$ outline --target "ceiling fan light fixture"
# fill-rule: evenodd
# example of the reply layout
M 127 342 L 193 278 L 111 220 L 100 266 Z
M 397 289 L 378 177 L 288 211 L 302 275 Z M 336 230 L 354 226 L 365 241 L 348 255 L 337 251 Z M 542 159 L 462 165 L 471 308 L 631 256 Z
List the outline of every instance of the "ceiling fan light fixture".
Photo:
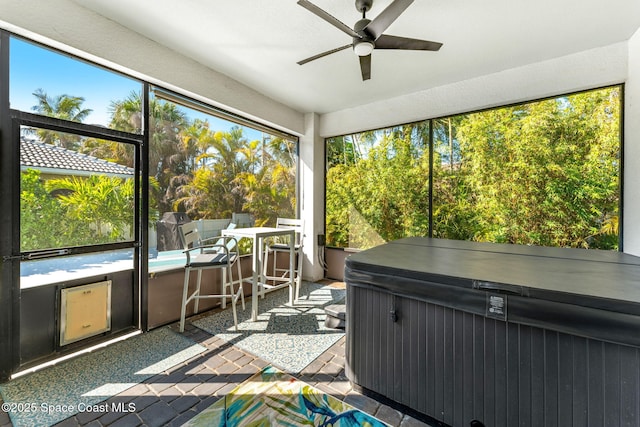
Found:
M 359 57 L 366 56 L 367 56 L 371 54 L 374 48 L 374 44 L 372 42 L 368 41 L 363 41 L 354 45 L 353 49 L 356 55 L 361 56 Z

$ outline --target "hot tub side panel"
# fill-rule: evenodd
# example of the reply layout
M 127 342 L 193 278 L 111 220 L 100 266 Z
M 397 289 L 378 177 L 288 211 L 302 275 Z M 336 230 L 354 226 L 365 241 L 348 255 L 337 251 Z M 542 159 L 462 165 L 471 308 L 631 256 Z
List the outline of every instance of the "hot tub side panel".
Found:
M 637 347 L 610 343 L 541 328 L 502 321 L 417 299 L 397 295 L 369 284 L 355 283 L 347 279 L 346 373 L 353 383 L 451 426 L 467 427 L 474 418 L 489 426 L 640 426 L 640 354 Z

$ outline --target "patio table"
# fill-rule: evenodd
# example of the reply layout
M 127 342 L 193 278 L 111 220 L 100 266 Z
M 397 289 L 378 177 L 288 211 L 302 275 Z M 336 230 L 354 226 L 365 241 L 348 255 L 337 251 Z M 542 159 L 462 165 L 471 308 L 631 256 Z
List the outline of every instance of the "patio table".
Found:
M 265 280 L 263 276 L 263 252 L 264 238 L 278 236 L 290 236 L 289 242 L 290 248 L 289 276 L 293 281 L 283 283 L 277 287 L 285 286 L 289 286 L 289 304 L 293 306 L 294 300 L 294 292 L 293 288 L 295 249 L 295 230 L 287 228 L 263 227 L 250 227 L 246 228 L 241 228 L 222 230 L 222 236 L 233 236 L 239 238 L 245 237 L 253 240 L 252 280 L 251 313 L 251 320 L 256 322 L 258 313 L 258 290 L 259 284 L 265 284 Z

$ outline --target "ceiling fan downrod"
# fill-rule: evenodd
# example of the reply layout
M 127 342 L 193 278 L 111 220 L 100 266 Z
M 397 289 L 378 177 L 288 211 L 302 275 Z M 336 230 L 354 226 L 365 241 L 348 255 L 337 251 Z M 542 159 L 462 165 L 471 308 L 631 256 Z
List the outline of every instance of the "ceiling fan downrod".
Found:
M 361 12 L 362 12 L 363 16 L 364 19 L 365 17 L 365 13 L 372 8 L 373 0 L 356 0 L 355 3 L 356 9 Z

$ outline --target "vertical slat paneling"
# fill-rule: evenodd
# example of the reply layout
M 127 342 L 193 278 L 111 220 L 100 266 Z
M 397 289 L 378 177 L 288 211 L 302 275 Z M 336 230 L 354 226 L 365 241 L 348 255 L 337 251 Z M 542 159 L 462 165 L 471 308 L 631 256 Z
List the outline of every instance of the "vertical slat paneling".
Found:
M 358 353 L 356 359 L 357 366 L 359 367 L 360 375 L 362 383 L 369 385 L 371 384 L 371 373 L 366 371 L 363 367 L 365 366 L 367 353 L 369 353 L 371 344 L 366 342 L 367 324 L 366 319 L 358 319 L 358 329 L 356 332 L 359 345 Z M 358 313 L 362 313 L 367 301 L 369 291 L 363 289 L 359 292 L 359 296 L 357 299 L 357 309 Z
M 613 344 L 605 343 L 604 348 L 605 369 L 609 375 L 605 376 L 605 383 L 604 387 L 605 393 L 605 399 L 604 403 L 605 409 L 605 426 L 615 426 L 620 424 L 620 388 L 619 384 L 620 380 L 620 363 L 619 346 Z
M 361 383 L 362 379 L 358 363 L 359 352 L 367 350 L 363 347 L 367 344 L 359 339 L 360 324 L 362 320 L 359 315 L 360 312 L 358 308 L 361 291 L 357 288 L 348 289 L 347 301 L 350 301 L 347 305 L 347 319 L 351 319 L 346 324 L 347 334 L 350 338 L 346 344 L 346 349 L 350 371 L 354 378 L 353 379 Z
M 381 349 L 371 349 L 380 353 L 380 372 L 379 376 L 381 384 L 380 386 L 384 393 L 388 393 L 390 385 L 393 384 L 393 372 L 389 372 L 392 361 L 393 353 L 393 345 L 392 337 L 394 325 L 389 319 L 388 313 L 391 308 L 391 298 L 389 294 L 381 293 L 377 297 L 379 306 L 379 310 L 376 315 L 379 328 L 377 332 L 379 336 Z
M 495 418 L 494 416 L 495 427 L 508 427 L 507 422 L 508 387 L 507 380 L 507 345 L 506 334 L 507 326 L 506 322 L 499 321 L 495 321 L 496 338 L 495 347 L 496 348 L 495 357 Z
M 403 298 L 403 306 L 406 314 L 404 319 L 402 331 L 402 345 L 403 349 L 402 360 L 403 377 L 402 392 L 402 402 L 410 406 L 415 405 L 412 393 L 412 390 L 415 390 L 415 374 L 412 370 L 412 366 L 411 359 L 414 357 L 412 351 L 414 331 L 417 318 L 414 307 L 418 302 L 410 299 Z
M 361 385 L 455 427 L 468 427 L 469 421 L 475 418 L 492 427 L 533 426 L 555 427 L 576 426 L 621 426 L 640 427 L 640 354 L 637 348 L 606 343 L 538 328 L 495 320 L 429 303 L 398 297 L 368 289 L 349 289 L 347 355 L 355 380 Z M 389 315 L 394 305 L 400 316 L 395 324 Z
M 435 407 L 436 397 L 435 374 L 437 369 L 435 363 L 435 324 L 435 306 L 431 304 L 427 304 L 427 351 L 426 355 L 427 373 L 427 377 L 426 381 L 427 385 L 427 392 L 429 399 L 427 402 L 427 413 L 438 419 L 439 419 L 439 415 L 436 411 L 436 405 Z
M 589 413 L 588 414 L 588 427 L 597 427 L 605 425 L 604 416 L 604 404 L 605 400 L 604 391 L 605 378 L 604 353 L 604 346 L 602 342 L 591 340 L 588 343 L 588 385 L 589 389 L 588 402 Z
M 408 325 L 409 319 L 407 319 L 403 307 L 403 303 L 407 298 L 392 297 L 394 307 L 398 316 L 398 320 L 393 325 L 393 343 L 394 353 L 390 366 L 392 366 L 395 374 L 394 378 L 393 387 L 392 399 L 401 403 L 402 395 L 402 383 L 403 379 L 402 364 L 402 330 L 405 323 Z
M 508 392 L 507 397 L 508 402 L 507 407 L 507 420 L 506 425 L 510 426 L 519 426 L 519 418 L 518 414 L 519 406 L 519 362 L 518 358 L 519 346 L 519 328 L 517 324 L 507 323 L 507 329 L 506 327 L 507 337 L 507 388 Z
M 454 398 L 453 391 L 454 367 L 453 362 L 453 340 L 454 334 L 453 329 L 454 325 L 453 318 L 453 309 L 445 309 L 443 312 L 443 376 L 443 418 L 445 423 L 450 424 L 453 422 L 453 402 Z
M 544 358 L 545 369 L 544 374 L 545 387 L 544 396 L 544 425 L 548 427 L 560 427 L 557 422 L 558 418 L 558 397 L 559 359 L 558 355 L 559 347 L 559 333 L 545 330 Z
M 572 417 L 573 409 L 572 398 L 573 378 L 572 353 L 573 349 L 572 342 L 572 337 L 566 334 L 559 334 L 559 363 L 558 386 L 558 422 L 559 426 L 566 427 L 573 425 Z
M 483 411 L 484 401 L 482 393 L 484 386 L 484 324 L 485 318 L 481 316 L 474 316 L 473 329 L 473 338 L 474 342 L 473 347 L 473 409 L 472 418 L 482 420 L 484 417 Z
M 367 384 L 373 387 L 376 377 L 380 375 L 380 372 L 375 370 L 373 366 L 373 353 L 380 352 L 380 350 L 375 348 L 373 344 L 375 335 L 380 334 L 374 327 L 374 322 L 365 320 L 362 324 L 363 335 L 368 343 L 367 353 L 362 355 L 361 360 L 365 369 L 369 371 L 367 375 Z M 360 307 L 360 311 L 365 313 L 369 311 L 373 303 L 373 300 L 380 297 L 373 291 L 368 289 L 364 291 L 367 298 L 363 298 Z M 366 318 L 368 316 L 362 316 Z
M 544 412 L 540 409 L 544 407 L 544 393 L 545 389 L 544 372 L 545 353 L 544 344 L 544 330 L 537 328 L 530 328 L 531 336 L 531 375 L 530 379 L 531 385 L 531 426 L 544 426 Z
M 387 367 L 385 384 L 386 392 L 385 396 L 393 397 L 394 385 L 394 380 L 393 371 L 395 366 L 394 357 L 395 351 L 394 347 L 395 343 L 394 339 L 394 335 L 396 324 L 391 322 L 389 313 L 391 309 L 394 309 L 394 298 L 388 294 L 384 294 L 384 311 L 379 315 L 383 319 L 387 326 L 386 331 L 386 339 L 387 343 L 386 350 L 386 363 Z
M 368 360 L 370 357 L 372 347 L 370 322 L 361 322 L 360 329 L 360 338 L 361 342 L 366 343 L 366 351 L 361 352 L 360 356 L 358 359 L 364 373 L 363 377 L 363 381 L 370 386 L 372 385 L 372 380 L 374 373 L 369 368 Z M 369 301 L 372 296 L 371 290 L 363 290 L 359 305 L 359 311 L 366 310 L 366 307 L 368 307 Z
M 438 415 L 437 419 L 442 420 L 443 418 L 444 398 L 444 371 L 443 373 L 444 359 L 445 355 L 443 350 L 444 346 L 444 332 L 443 321 L 445 308 L 441 306 L 434 306 L 435 316 L 435 334 L 434 351 L 435 357 L 434 362 L 435 396 L 435 409 Z
M 386 327 L 386 320 L 382 318 L 381 302 L 384 298 L 384 295 L 380 294 L 377 295 L 372 292 L 375 297 L 370 301 L 372 305 L 368 308 L 371 310 L 371 316 L 361 316 L 366 318 L 368 317 L 374 331 L 373 336 L 372 347 L 370 351 L 371 362 L 373 367 L 372 371 L 375 375 L 371 378 L 372 390 L 380 390 L 382 383 L 383 374 L 385 370 L 386 363 L 386 359 L 382 357 L 386 345 L 383 341 L 384 331 Z
M 573 373 L 573 388 L 572 386 L 573 408 L 572 420 L 574 427 L 583 427 L 588 425 L 587 416 L 588 378 L 589 373 L 587 367 L 588 367 L 587 354 L 587 340 L 584 338 L 572 336 L 573 357 L 572 361 Z
M 355 382 L 359 382 L 355 365 L 355 347 L 358 343 L 356 341 L 356 333 L 358 326 L 359 319 L 357 314 L 359 314 L 356 308 L 358 291 L 356 287 L 347 287 L 346 301 L 350 302 L 346 305 L 346 319 L 352 319 L 351 321 L 346 323 L 346 328 L 345 330 L 347 338 L 345 344 L 345 371 L 350 380 Z
M 485 425 L 495 426 L 495 398 L 496 392 L 495 388 L 496 368 L 495 364 L 496 360 L 496 331 L 495 327 L 496 321 L 491 319 L 484 319 L 484 351 L 483 360 L 484 364 L 483 385 L 483 410 L 482 419 Z
M 453 356 L 454 364 L 454 384 L 453 389 L 454 394 L 453 425 L 462 425 L 464 420 L 463 418 L 464 412 L 464 362 L 465 358 L 464 347 L 464 325 L 465 313 L 456 309 L 454 313 L 454 352 Z
M 374 374 L 368 367 L 368 360 L 372 349 L 371 333 L 370 322 L 361 322 L 359 336 L 360 334 L 359 340 L 366 345 L 366 349 L 359 354 L 358 362 L 362 368 L 363 376 L 363 382 L 369 386 L 373 385 L 372 378 Z M 359 306 L 358 308 L 359 312 L 363 312 L 369 304 L 369 301 L 372 296 L 372 291 L 364 289 L 361 294 L 363 295 L 359 299 Z
M 638 352 L 636 348 L 624 346 L 620 346 L 620 392 L 621 396 L 620 403 L 620 411 L 621 413 L 620 426 L 625 427 L 636 427 L 638 424 L 638 401 L 640 398 L 638 391 L 639 386 L 638 381 L 638 371 L 640 368 L 638 357 Z
M 464 357 L 463 366 L 463 420 L 469 420 L 473 419 L 473 396 L 474 392 L 473 387 L 473 355 L 474 357 L 473 346 L 474 342 L 473 337 L 474 328 L 473 324 L 475 316 L 465 312 L 463 326 L 463 359 Z
M 433 398 L 428 394 L 427 369 L 428 365 L 427 354 L 427 317 L 428 303 L 421 303 L 420 308 L 417 314 L 417 330 L 416 334 L 417 346 L 415 359 L 417 366 L 415 371 L 418 384 L 417 396 L 418 402 L 415 409 L 422 413 L 426 413 L 427 405 L 427 400 Z
M 519 397 L 518 414 L 520 426 L 531 426 L 531 348 L 531 328 L 527 326 L 519 326 L 518 331 L 518 351 L 517 355 L 519 367 L 518 395 Z

